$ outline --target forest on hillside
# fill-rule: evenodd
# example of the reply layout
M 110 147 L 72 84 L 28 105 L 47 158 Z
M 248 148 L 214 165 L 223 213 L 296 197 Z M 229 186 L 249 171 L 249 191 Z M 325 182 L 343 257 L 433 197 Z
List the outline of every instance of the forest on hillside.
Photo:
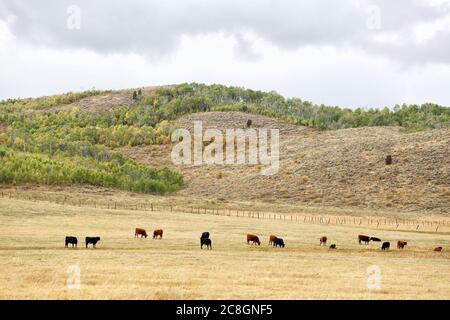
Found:
M 315 104 L 295 98 L 287 99 L 275 92 L 265 92 L 236 87 L 190 83 L 157 88 L 144 95 L 140 89 L 133 93 L 134 104 L 121 106 L 105 112 L 92 113 L 80 109 L 75 103 L 81 99 L 103 94 L 104 91 L 92 90 L 79 93 L 70 93 L 34 99 L 9 99 L 0 102 L 0 182 L 9 183 L 32 182 L 49 184 L 68 183 L 81 183 L 118 188 L 132 191 L 165 193 L 177 190 L 183 183 L 182 176 L 166 168 L 148 168 L 123 156 L 116 148 L 125 146 L 154 145 L 169 143 L 173 125 L 171 121 L 182 115 L 198 112 L 217 111 L 239 111 L 268 116 L 323 130 L 369 126 L 399 126 L 406 131 L 412 131 L 442 128 L 450 128 L 450 108 L 430 103 L 419 105 L 398 105 L 392 109 L 386 108 L 365 110 L 360 108 L 355 110 Z M 63 109 L 58 106 L 70 106 Z

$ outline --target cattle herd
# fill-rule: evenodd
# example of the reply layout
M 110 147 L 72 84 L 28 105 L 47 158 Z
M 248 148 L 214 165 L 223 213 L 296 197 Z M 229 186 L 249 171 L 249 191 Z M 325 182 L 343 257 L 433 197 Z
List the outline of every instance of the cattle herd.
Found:
M 200 247 L 202 250 L 204 245 L 208 250 L 212 250 L 212 243 L 209 232 L 202 232 L 200 239 Z M 268 245 L 275 247 L 285 248 L 285 244 L 283 239 L 274 235 L 270 235 Z M 358 243 L 367 245 L 371 242 L 382 242 L 381 238 L 366 236 L 368 235 L 358 235 Z M 92 237 L 86 236 L 85 239 L 85 245 L 87 249 L 90 243 L 94 249 L 100 240 L 100 236 Z M 253 234 L 247 234 L 246 236 L 247 244 L 256 245 L 261 245 L 261 243 L 258 236 Z M 79 240 L 73 236 L 65 236 L 65 247 L 67 248 L 70 244 L 72 248 L 76 248 Z M 147 238 L 147 233 L 145 229 L 141 228 L 135 228 L 135 237 Z M 158 229 L 153 231 L 153 239 L 162 239 L 163 235 L 163 229 Z M 397 243 L 397 249 L 403 250 L 408 243 L 400 239 Z M 384 251 L 390 249 L 390 242 L 386 241 L 382 243 L 380 250 Z M 328 240 L 327 236 L 323 236 L 318 240 L 320 241 L 319 246 L 326 246 Z M 444 249 L 440 246 L 433 248 L 433 251 L 439 252 Z M 329 249 L 337 249 L 337 245 L 334 243 L 329 246 Z

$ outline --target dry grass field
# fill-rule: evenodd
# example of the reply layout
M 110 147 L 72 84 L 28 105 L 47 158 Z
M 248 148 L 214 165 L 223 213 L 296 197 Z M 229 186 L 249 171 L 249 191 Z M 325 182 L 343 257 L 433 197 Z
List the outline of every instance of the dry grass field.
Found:
M 170 212 L 113 210 L 68 206 L 48 202 L 11 199 L 0 197 L 0 299 L 450 299 L 450 234 L 369 229 L 347 226 L 332 226 L 243 218 Z M 392 248 L 387 252 L 379 251 L 380 244 L 358 245 L 356 238 L 359 233 L 376 236 L 391 242 Z M 164 238 L 160 240 L 134 238 L 134 227 L 142 227 L 150 231 L 157 228 L 164 228 Z M 380 289 L 368 289 L 368 266 L 378 266 L 381 272 Z M 73 264 L 80 268 L 80 289 L 67 287 L 68 270 Z M 199 250 L 199 237 L 202 231 L 210 231 L 213 250 Z M 272 233 L 284 238 L 287 248 L 277 249 L 267 246 L 267 238 Z M 260 247 L 247 245 L 244 238 L 247 231 L 259 235 L 262 242 Z M 96 249 L 84 249 L 84 239 L 86 235 L 102 237 Z M 76 235 L 79 240 L 78 249 L 64 248 L 65 235 Z M 336 243 L 339 249 L 333 250 L 319 246 L 319 238 L 326 234 L 332 243 Z M 397 250 L 394 243 L 401 239 L 409 242 L 404 251 Z M 444 252 L 431 251 L 437 245 L 444 246 Z

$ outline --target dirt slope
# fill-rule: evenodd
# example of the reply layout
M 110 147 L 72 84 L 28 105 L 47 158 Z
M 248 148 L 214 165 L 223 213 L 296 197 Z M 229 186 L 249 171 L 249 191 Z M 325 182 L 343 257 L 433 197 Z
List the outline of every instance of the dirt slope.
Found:
M 260 167 L 253 165 L 231 165 L 173 166 L 170 157 L 171 146 L 123 148 L 123 152 L 135 160 L 151 165 L 165 165 L 180 171 L 185 175 L 186 186 L 179 191 L 178 195 L 230 200 L 251 200 L 275 203 L 296 203 L 331 206 L 352 206 L 360 208 L 390 208 L 411 211 L 430 211 L 440 214 L 450 213 L 450 130 L 446 129 L 409 133 L 402 133 L 399 128 L 389 127 L 378 127 L 320 131 L 290 124 L 267 117 L 235 112 L 212 112 L 192 114 L 177 120 L 179 126 L 191 129 L 194 120 L 201 120 L 204 128 L 244 128 L 247 119 L 252 119 L 252 128 L 280 128 L 280 170 L 276 176 L 260 176 Z M 393 165 L 385 165 L 384 159 L 387 154 L 393 155 Z

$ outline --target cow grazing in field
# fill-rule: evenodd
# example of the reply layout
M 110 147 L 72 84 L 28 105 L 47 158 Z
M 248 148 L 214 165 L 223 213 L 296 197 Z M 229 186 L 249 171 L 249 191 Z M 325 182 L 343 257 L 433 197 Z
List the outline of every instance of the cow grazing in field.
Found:
M 368 244 L 370 241 L 370 237 L 365 235 L 358 235 L 358 240 L 359 244 L 363 244 L 361 243 L 364 242 L 364 244 Z
M 326 236 L 322 236 L 320 239 L 320 245 L 326 245 L 327 241 L 327 237 Z
M 93 245 L 93 248 L 95 248 L 98 241 L 100 241 L 100 237 L 96 236 L 98 237 L 87 237 L 85 238 L 86 248 L 88 248 L 88 245 L 91 244 Z
M 135 231 L 135 237 L 139 237 L 140 234 L 141 236 L 142 237 L 148 238 L 146 237 L 148 236 L 145 229 L 140 228 L 136 228 Z
M 269 237 L 269 241 L 268 245 L 273 245 L 274 243 L 274 242 L 279 238 L 274 235 L 270 235 Z
M 67 248 L 70 243 L 72 246 L 72 248 L 77 246 L 78 241 L 76 237 L 72 236 L 66 236 L 65 239 L 65 247 Z
M 330 249 L 337 249 L 337 248 L 336 244 L 331 244 L 329 248 Z
M 284 240 L 282 238 L 278 238 L 274 241 L 273 246 L 278 247 L 278 245 L 281 249 L 281 247 L 283 248 L 285 247 Z
M 204 244 L 205 245 L 207 246 L 207 249 L 212 249 L 211 243 L 211 239 L 207 238 L 202 238 L 204 237 L 200 238 L 201 250 Z
M 157 229 L 159 230 L 154 230 L 153 235 L 153 239 L 160 237 L 158 238 L 162 239 L 163 235 L 163 230 L 161 229 Z
M 383 241 L 379 238 L 375 237 L 371 237 L 370 240 L 371 241 L 378 242 L 380 242 Z
M 210 233 L 208 232 L 203 232 L 201 236 L 201 238 L 206 239 L 208 239 L 210 235 Z
M 407 244 L 407 242 L 405 241 L 398 241 L 397 244 L 397 248 L 400 249 L 404 249 L 404 248 Z
M 247 234 L 247 243 L 248 245 L 251 241 L 252 243 L 252 245 L 256 243 L 256 244 L 260 245 L 260 241 L 258 237 L 258 236 L 251 234 Z
M 440 252 L 444 249 L 440 246 L 439 247 L 435 247 L 433 250 L 433 251 Z
M 381 249 L 381 250 L 385 251 L 383 250 L 389 250 L 390 246 L 390 242 L 383 242 Z

